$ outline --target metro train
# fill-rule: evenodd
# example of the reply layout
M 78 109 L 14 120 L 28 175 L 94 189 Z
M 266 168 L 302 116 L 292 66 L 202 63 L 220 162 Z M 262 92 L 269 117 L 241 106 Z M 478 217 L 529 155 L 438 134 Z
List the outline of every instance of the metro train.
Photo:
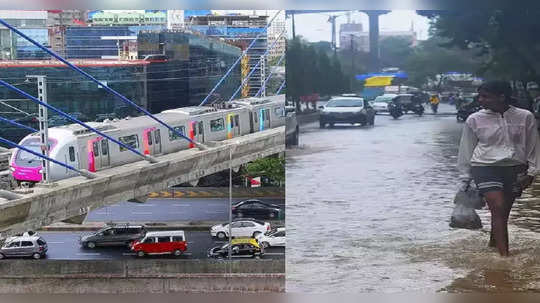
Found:
M 222 109 L 211 106 L 193 106 L 167 110 L 155 115 L 158 118 L 194 141 L 200 143 L 224 140 L 285 125 L 286 119 L 285 99 L 283 95 L 260 98 L 246 98 L 227 103 Z M 93 172 L 141 160 L 140 156 L 77 124 L 48 128 L 50 158 L 79 169 L 84 169 Z M 146 155 L 161 155 L 195 147 L 194 144 L 176 134 L 147 116 L 109 120 L 102 122 L 87 122 L 90 126 Z M 37 183 L 42 180 L 42 162 L 40 158 L 23 150 L 15 149 L 10 160 L 10 167 L 13 177 L 18 183 L 25 182 Z M 51 162 L 50 167 L 50 180 L 55 181 L 78 175 L 76 172 Z M 23 138 L 18 144 L 41 154 L 40 136 L 37 132 Z

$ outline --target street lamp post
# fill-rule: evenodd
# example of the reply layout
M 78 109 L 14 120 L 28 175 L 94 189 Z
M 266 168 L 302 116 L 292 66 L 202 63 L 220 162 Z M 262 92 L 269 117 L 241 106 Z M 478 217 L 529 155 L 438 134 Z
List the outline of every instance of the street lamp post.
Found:
M 231 256 L 232 250 L 231 244 L 232 242 L 232 190 L 232 145 L 229 149 L 229 219 L 228 232 L 229 236 L 228 239 L 229 243 L 228 248 L 228 258 L 230 262 L 232 259 L 232 254 Z
M 38 110 L 39 132 L 41 148 L 41 152 L 43 156 L 49 157 L 49 151 L 48 128 L 48 114 L 47 107 L 40 104 Z M 27 75 L 26 78 L 33 78 L 37 79 L 38 93 L 38 99 L 46 104 L 47 102 L 47 89 L 46 76 L 42 75 Z M 48 184 L 50 183 L 50 163 L 47 159 L 42 159 L 42 177 L 43 183 Z

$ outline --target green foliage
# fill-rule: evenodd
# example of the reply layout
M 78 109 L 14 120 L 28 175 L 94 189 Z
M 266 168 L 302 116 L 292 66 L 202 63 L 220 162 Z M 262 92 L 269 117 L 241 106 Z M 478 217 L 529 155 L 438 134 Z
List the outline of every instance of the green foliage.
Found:
M 284 157 L 268 157 L 266 158 L 258 159 L 244 166 L 244 174 L 250 177 L 262 177 L 261 179 L 266 178 L 273 181 L 272 183 L 279 186 L 284 185 L 285 179 L 285 161 Z
M 403 68 L 405 63 L 404 59 L 409 57 L 413 52 L 413 48 L 411 47 L 411 43 L 407 38 L 401 37 L 387 37 L 382 39 L 380 43 L 380 56 L 381 66 L 386 67 L 396 67 Z
M 323 43 L 319 43 L 311 44 L 298 37 L 288 41 L 286 58 L 287 62 L 286 69 L 287 93 L 288 97 L 294 100 L 298 100 L 300 96 L 309 95 L 315 93 L 322 95 L 339 94 L 345 92 L 343 82 L 345 78 L 343 74 L 340 62 L 334 58 L 330 59 L 328 55 L 329 47 Z
M 427 82 L 428 78 L 434 79 L 436 75 L 448 72 L 456 71 L 460 72 L 477 73 L 480 68 L 480 61 L 474 50 L 465 50 L 455 47 L 447 45 L 448 40 L 434 36 L 427 40 L 421 42 L 414 48 L 409 56 L 404 58 L 404 68 L 408 73 L 409 77 L 407 84 L 420 87 Z
M 447 46 L 455 46 L 465 49 L 474 49 L 482 58 L 480 73 L 487 78 L 494 78 L 510 80 L 520 80 L 524 82 L 533 81 L 540 82 L 540 62 L 537 58 L 540 48 L 540 39 L 538 39 L 540 31 L 540 11 L 516 6 L 511 2 L 505 3 L 508 9 L 496 10 L 465 10 L 457 12 L 418 12 L 431 18 L 432 34 L 448 39 Z

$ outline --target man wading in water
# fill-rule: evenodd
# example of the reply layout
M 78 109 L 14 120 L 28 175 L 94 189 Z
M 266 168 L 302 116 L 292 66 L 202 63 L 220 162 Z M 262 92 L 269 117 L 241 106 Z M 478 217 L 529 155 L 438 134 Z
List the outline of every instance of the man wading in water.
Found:
M 461 189 L 465 189 L 473 178 L 488 205 L 491 212 L 491 232 L 489 246 L 497 248 L 501 256 L 508 256 L 508 220 L 510 211 L 515 198 L 520 196 L 523 189 L 531 185 L 540 168 L 539 158 L 540 142 L 534 115 L 530 112 L 510 105 L 511 101 L 512 90 L 509 84 L 503 81 L 491 81 L 483 84 L 478 88 L 479 96 L 479 102 L 483 109 L 469 116 L 465 123 L 461 139 L 458 157 L 458 168 L 460 172 Z

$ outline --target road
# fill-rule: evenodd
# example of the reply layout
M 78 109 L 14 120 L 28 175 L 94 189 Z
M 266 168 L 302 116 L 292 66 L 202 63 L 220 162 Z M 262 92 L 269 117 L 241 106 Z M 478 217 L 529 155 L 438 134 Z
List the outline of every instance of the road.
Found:
M 110 206 L 91 211 L 84 222 L 163 222 L 186 221 L 228 221 L 229 199 L 225 198 L 201 198 L 157 199 L 150 199 L 145 203 L 120 202 Z M 282 216 L 285 217 L 285 203 L 284 199 L 259 198 L 260 201 L 276 204 L 282 209 Z M 239 198 L 231 200 L 235 203 L 244 200 Z
M 510 225 L 511 258 L 500 258 L 494 250 L 486 248 L 489 235 L 490 216 L 487 209 L 478 211 L 485 228 L 476 231 L 452 229 L 448 226 L 452 209 L 458 174 L 456 167 L 458 144 L 463 124 L 456 122 L 455 116 L 446 115 L 404 116 L 396 120 L 386 115 L 377 115 L 374 127 L 342 125 L 331 129 L 319 129 L 318 122 L 301 126 L 300 147 L 287 150 L 286 166 L 287 234 L 287 292 L 374 292 L 505 291 L 540 290 L 540 226 L 538 200 L 517 202 L 511 214 Z M 453 108 L 441 103 L 440 112 L 448 112 Z
M 88 234 L 91 232 L 50 232 L 40 231 L 39 235 L 45 239 L 48 244 L 48 250 L 47 259 L 68 260 L 114 259 L 131 258 L 135 258 L 134 254 L 128 249 L 123 247 L 100 247 L 93 249 L 84 248 L 79 245 L 79 235 Z M 188 242 L 188 250 L 179 258 L 186 259 L 203 259 L 207 258 L 207 250 L 212 247 L 223 245 L 227 241 L 218 241 L 210 236 L 209 232 L 197 231 L 186 231 L 186 239 Z M 277 247 L 272 247 L 265 250 L 265 259 L 284 259 L 284 248 Z M 148 256 L 146 258 L 172 258 L 172 256 Z

